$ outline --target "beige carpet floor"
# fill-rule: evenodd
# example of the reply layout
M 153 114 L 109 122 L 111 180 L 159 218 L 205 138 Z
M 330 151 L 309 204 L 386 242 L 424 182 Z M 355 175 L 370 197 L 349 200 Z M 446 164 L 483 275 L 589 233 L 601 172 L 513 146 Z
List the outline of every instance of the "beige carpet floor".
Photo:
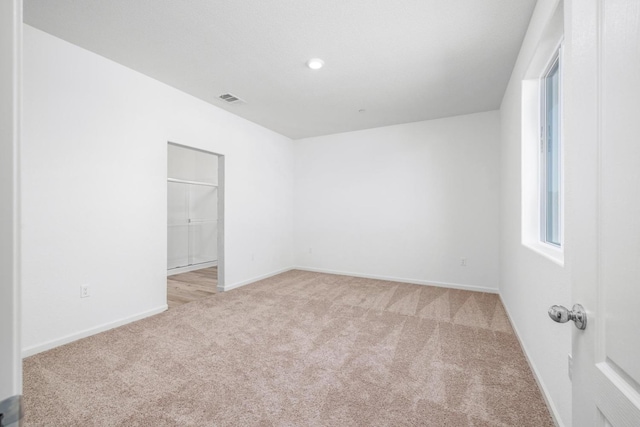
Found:
M 298 271 L 291 271 L 247 286 L 176 307 L 170 311 L 27 358 L 24 363 L 25 426 L 460 426 L 554 426 L 497 295 Z

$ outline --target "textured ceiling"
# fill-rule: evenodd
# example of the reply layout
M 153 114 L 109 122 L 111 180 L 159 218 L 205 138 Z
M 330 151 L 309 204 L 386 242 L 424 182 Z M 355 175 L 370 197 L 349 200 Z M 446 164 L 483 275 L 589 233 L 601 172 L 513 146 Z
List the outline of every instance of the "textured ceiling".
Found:
M 535 4 L 535 0 L 125 0 L 24 0 L 25 23 L 97 53 L 268 128 L 294 139 L 491 110 L 499 106 Z M 243 104 L 226 104 L 217 97 L 229 91 L 247 102 Z M 325 67 L 317 71 L 309 70 L 304 63 L 313 56 L 325 60 Z

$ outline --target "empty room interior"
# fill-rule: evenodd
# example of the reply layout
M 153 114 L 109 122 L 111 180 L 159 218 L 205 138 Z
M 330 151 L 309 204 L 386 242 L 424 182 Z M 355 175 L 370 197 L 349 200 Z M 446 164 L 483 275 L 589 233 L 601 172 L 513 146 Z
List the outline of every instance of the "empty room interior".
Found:
M 10 0 L 17 18 L 19 146 L 15 169 L 14 271 L 18 367 L 12 394 L 20 394 L 25 426 L 546 426 L 633 425 L 640 416 L 639 321 L 632 304 L 640 291 L 618 284 L 638 279 L 640 203 L 623 196 L 640 181 L 633 165 L 640 153 L 633 144 L 599 142 L 637 139 L 637 97 L 640 93 L 640 8 L 637 0 L 440 0 L 372 2 L 353 0 L 182 1 Z

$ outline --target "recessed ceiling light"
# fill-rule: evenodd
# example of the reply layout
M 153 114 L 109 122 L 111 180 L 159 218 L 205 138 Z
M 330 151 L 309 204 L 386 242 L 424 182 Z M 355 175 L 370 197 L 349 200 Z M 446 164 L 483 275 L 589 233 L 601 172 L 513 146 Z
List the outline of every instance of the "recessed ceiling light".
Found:
M 317 70 L 323 67 L 324 63 L 324 61 L 318 58 L 313 58 L 307 61 L 307 66 L 312 69 L 315 70 Z

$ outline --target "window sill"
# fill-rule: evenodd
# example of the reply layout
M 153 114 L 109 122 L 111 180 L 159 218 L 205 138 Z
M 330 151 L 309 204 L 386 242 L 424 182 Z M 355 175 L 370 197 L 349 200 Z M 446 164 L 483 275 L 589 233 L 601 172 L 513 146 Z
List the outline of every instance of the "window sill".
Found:
M 533 241 L 531 242 L 523 242 L 523 245 L 538 254 L 546 258 L 564 268 L 564 253 L 563 249 L 538 241 Z

